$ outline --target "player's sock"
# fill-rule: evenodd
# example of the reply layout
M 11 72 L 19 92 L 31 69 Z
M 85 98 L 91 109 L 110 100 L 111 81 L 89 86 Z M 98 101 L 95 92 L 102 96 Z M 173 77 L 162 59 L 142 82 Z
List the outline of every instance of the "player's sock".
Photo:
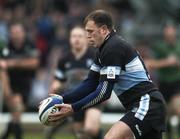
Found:
M 9 122 L 6 130 L 3 134 L 0 139 L 7 139 L 10 134 L 12 131 L 13 127 L 13 123 L 11 122 Z
M 22 128 L 20 123 L 18 122 L 14 122 L 13 125 L 13 132 L 15 136 L 15 139 L 22 139 Z

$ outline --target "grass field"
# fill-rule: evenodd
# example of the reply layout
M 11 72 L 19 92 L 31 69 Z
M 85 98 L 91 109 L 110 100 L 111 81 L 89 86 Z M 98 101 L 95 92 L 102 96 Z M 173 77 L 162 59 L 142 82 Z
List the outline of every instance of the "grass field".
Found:
M 47 130 L 42 130 L 45 129 L 41 126 L 43 125 L 37 125 L 39 124 L 35 125 L 33 124 L 31 125 L 24 125 L 25 131 L 23 138 L 24 139 L 46 139 L 45 136 L 45 132 L 47 132 Z M 75 139 L 75 138 L 72 133 L 69 126 L 65 126 L 65 127 L 61 129 L 54 135 L 52 139 Z M 177 134 L 174 134 L 172 139 L 180 139 L 180 135 L 178 138 Z M 109 130 L 109 126 L 107 126 L 103 125 L 104 130 L 104 134 L 107 130 L 108 128 Z M 7 138 L 10 139 L 14 139 L 14 137 L 9 137 L 11 138 Z M 165 136 L 163 139 L 167 139 Z
M 37 134 L 25 134 L 23 139 L 45 139 L 43 135 Z M 71 135 L 56 135 L 52 138 L 55 139 L 76 139 Z M 173 139 L 180 139 L 178 137 L 174 137 Z M 8 138 L 11 139 L 15 139 L 12 137 Z M 164 139 L 167 139 L 165 136 Z
M 45 139 L 45 137 L 42 132 L 40 133 L 25 133 L 23 137 L 23 139 Z M 69 134 L 56 133 L 53 137 L 52 139 L 75 139 L 75 137 L 73 135 Z M 178 136 L 174 136 L 173 139 L 179 139 Z M 9 139 L 13 139 L 15 138 L 11 136 Z M 167 139 L 165 136 L 163 139 Z
M 23 128 L 25 132 L 24 131 L 23 138 L 24 139 L 46 139 L 45 136 L 45 132 L 47 132 L 47 131 L 42 129 L 45 129 L 41 126 L 43 125 L 33 124 L 31 125 L 26 125 L 22 126 L 25 128 Z M 53 137 L 52 139 L 75 139 L 75 138 L 72 133 L 70 129 L 68 128 L 70 127 L 65 127 L 65 129 L 61 129 L 58 131 L 57 132 Z M 11 136 L 7 139 L 14 139 L 14 136 Z M 1 132 L 0 135 L 1 137 Z
M 41 133 L 26 133 L 25 135 L 24 133 L 23 139 L 45 139 L 44 135 Z M 72 135 L 69 135 L 65 134 L 67 135 L 63 134 L 58 134 L 54 135 L 55 136 L 51 139 L 74 139 L 76 138 Z M 179 139 L 177 136 L 172 139 Z M 11 139 L 15 139 L 12 137 L 8 138 Z M 163 139 L 167 139 L 165 136 Z
M 23 136 L 23 139 L 45 139 L 45 137 L 41 134 L 36 134 L 38 133 L 34 134 L 28 134 L 30 133 L 26 134 Z M 58 134 L 57 136 L 57 134 L 52 138 L 55 139 L 76 139 L 71 135 L 62 135 Z M 10 137 L 9 139 L 14 139 L 14 137 Z

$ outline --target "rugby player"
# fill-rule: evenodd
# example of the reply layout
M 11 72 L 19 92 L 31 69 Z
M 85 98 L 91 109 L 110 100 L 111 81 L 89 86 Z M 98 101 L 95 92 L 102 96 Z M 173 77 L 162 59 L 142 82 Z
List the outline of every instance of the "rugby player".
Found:
M 62 110 L 54 114 L 51 114 L 50 121 L 57 121 L 62 118 L 66 117 L 74 113 L 88 108 L 98 104 L 108 99 L 111 95 L 113 89 L 117 96 L 124 106 L 126 108 L 127 112 L 120 120 L 116 122 L 106 134 L 104 138 L 107 139 L 134 139 L 132 138 L 141 139 L 162 139 L 162 134 L 165 130 L 165 122 L 166 110 L 164 98 L 157 88 L 153 83 L 149 76 L 143 61 L 136 50 L 127 42 L 117 35 L 113 28 L 113 24 L 111 15 L 107 12 L 103 10 L 96 10 L 91 13 L 86 17 L 84 22 L 88 40 L 89 44 L 98 49 L 97 53 L 95 57 L 94 62 L 91 67 L 87 78 L 74 90 L 63 95 L 62 96 L 65 104 L 56 105 Z

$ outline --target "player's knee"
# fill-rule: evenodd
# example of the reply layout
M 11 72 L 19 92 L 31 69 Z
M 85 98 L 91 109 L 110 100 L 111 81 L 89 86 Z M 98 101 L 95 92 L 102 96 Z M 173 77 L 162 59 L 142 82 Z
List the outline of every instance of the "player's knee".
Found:
M 180 98 L 180 91 L 179 93 L 173 96 L 170 102 L 169 107 L 169 111 L 170 115 L 175 115 L 180 116 L 180 106 L 179 108 L 180 104 L 179 106 Z
M 85 131 L 92 135 L 97 135 L 99 131 L 99 128 L 98 128 L 88 127 L 90 128 L 86 128 Z
M 104 139 L 116 139 L 112 134 L 108 133 L 104 136 Z M 117 139 L 125 139 L 121 137 L 120 137 Z
M 106 134 L 104 137 L 104 139 L 117 139 L 117 137 L 116 137 L 111 134 Z M 133 139 L 135 138 L 130 138 L 125 136 L 122 134 L 118 136 L 118 139 Z
M 19 95 L 14 95 L 12 98 L 12 102 L 10 106 L 10 108 L 11 112 L 15 115 L 19 115 L 20 113 L 24 111 L 24 107 L 22 99 L 23 98 Z M 19 116 L 14 116 L 17 117 Z M 16 114 L 17 113 L 19 114 Z
M 22 101 L 22 96 L 18 94 L 17 94 L 13 96 L 13 101 L 16 103 L 21 103 Z
M 112 127 L 106 134 L 104 138 L 105 139 L 134 139 L 134 137 L 133 133 L 129 127 L 129 126 L 124 123 L 125 122 L 120 121 L 116 123 L 112 126 Z
M 19 121 L 21 117 L 21 113 L 19 112 L 12 112 L 12 120 L 15 122 Z

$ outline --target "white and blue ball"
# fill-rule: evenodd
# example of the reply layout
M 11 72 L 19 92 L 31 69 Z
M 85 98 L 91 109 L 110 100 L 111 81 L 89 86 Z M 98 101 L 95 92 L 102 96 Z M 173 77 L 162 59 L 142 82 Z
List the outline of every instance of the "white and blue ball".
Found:
M 49 114 L 55 113 L 59 111 L 59 109 L 54 105 L 59 104 L 63 104 L 63 100 L 61 96 L 56 95 L 54 96 L 48 97 L 48 98 L 42 101 L 42 103 L 39 108 L 39 120 L 40 120 L 42 124 L 46 125 L 51 126 L 58 124 L 60 122 L 62 121 L 56 122 L 50 122 L 48 121 L 49 117 Z

